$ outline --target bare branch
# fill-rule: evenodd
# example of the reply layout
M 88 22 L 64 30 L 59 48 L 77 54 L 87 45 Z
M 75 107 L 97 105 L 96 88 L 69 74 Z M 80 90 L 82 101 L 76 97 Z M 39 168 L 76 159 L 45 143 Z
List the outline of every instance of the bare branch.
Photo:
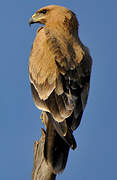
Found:
M 56 179 L 56 175 L 54 174 L 52 169 L 50 165 L 48 164 L 47 163 L 45 160 L 43 152 L 44 152 L 44 149 L 45 137 L 46 134 L 43 128 L 41 132 L 41 135 L 42 133 L 40 140 L 36 141 L 34 144 L 34 160 L 33 167 L 32 176 L 32 180 L 54 180 Z

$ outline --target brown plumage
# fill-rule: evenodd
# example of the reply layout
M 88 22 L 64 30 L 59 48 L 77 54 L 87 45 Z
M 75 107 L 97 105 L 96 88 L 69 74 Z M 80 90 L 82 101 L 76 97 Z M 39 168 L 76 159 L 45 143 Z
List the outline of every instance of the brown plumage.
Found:
M 47 129 L 47 131 L 44 154 L 47 162 L 51 164 L 55 173 L 62 171 L 65 167 L 67 160 L 69 148 L 76 149 L 76 143 L 73 135 L 73 131 L 79 126 L 84 109 L 87 101 L 89 89 L 90 77 L 92 61 L 88 48 L 83 45 L 79 38 L 78 33 L 78 22 L 74 13 L 68 9 L 64 7 L 53 5 L 42 8 L 35 13 L 30 20 L 30 24 L 35 23 L 39 23 L 44 24 L 44 27 L 41 27 L 37 32 L 36 38 L 35 38 L 30 56 L 29 63 L 29 74 L 33 98 L 36 106 L 40 109 L 46 114 L 45 118 L 44 123 Z M 59 155 L 55 156 L 56 148 Z M 63 146 L 60 149 L 60 144 Z

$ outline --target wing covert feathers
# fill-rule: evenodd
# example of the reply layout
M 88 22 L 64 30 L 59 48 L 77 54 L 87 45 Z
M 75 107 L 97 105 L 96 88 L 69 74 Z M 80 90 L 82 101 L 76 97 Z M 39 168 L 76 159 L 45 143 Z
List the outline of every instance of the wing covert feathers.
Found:
M 56 85 L 56 79 L 58 79 L 58 70 L 56 64 L 54 60 L 54 56 L 53 55 L 49 50 L 48 46 L 46 42 L 46 37 L 43 29 L 41 29 L 38 33 L 37 31 L 37 35 L 34 41 L 30 57 L 29 62 L 29 75 L 31 83 L 35 86 L 35 88 L 37 91 L 40 98 L 40 99 L 44 100 L 47 99 L 54 89 L 55 89 Z

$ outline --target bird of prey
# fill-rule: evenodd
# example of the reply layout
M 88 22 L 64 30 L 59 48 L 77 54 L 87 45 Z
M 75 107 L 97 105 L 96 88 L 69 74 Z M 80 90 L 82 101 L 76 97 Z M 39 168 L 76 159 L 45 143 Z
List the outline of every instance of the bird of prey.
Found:
M 89 91 L 90 82 L 90 78 L 92 63 L 92 59 L 89 52 L 88 48 L 84 46 L 80 39 L 78 35 L 79 24 L 75 14 L 70 10 L 64 7 L 59 6 L 55 5 L 50 5 L 40 9 L 30 18 L 29 22 L 30 24 L 39 23 L 45 25 L 38 29 L 36 37 L 33 44 L 29 60 L 29 75 L 33 99 L 35 104 L 42 112 L 43 117 L 46 117 L 43 121 L 46 127 L 46 137 L 44 149 L 44 155 L 46 160 L 51 166 L 54 172 L 58 173 L 64 170 L 67 160 L 70 147 L 73 150 L 77 147 L 75 139 L 73 135 L 73 131 L 79 126 L 84 109 L 86 105 Z

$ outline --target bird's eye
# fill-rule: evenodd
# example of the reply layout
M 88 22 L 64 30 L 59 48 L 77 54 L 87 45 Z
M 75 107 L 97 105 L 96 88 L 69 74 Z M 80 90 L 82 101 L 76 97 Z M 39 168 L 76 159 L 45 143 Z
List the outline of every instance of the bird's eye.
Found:
M 47 12 L 47 10 L 45 9 L 40 12 L 41 13 L 46 14 Z

